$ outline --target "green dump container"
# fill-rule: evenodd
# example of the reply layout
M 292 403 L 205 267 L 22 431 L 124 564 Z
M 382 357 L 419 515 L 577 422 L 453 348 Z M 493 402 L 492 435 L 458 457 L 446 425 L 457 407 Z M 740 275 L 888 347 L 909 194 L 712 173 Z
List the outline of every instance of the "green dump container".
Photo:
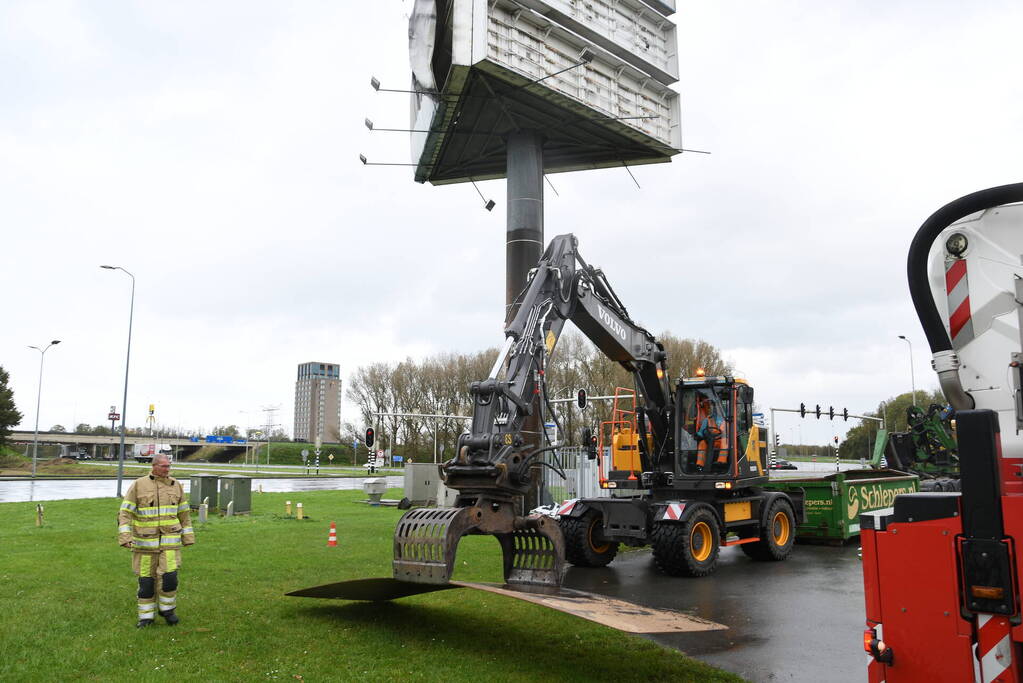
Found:
M 217 510 L 218 490 L 218 482 L 219 476 L 211 474 L 195 474 L 190 477 L 189 503 L 191 509 L 197 510 L 202 503 L 208 499 L 208 510 Z
M 797 526 L 797 538 L 843 541 L 860 533 L 860 514 L 892 506 L 896 495 L 919 491 L 919 478 L 915 475 L 888 469 L 864 469 L 838 472 L 823 476 L 801 477 L 772 479 L 765 488 L 790 492 L 801 489 L 805 497 L 805 521 Z
M 219 502 L 221 512 L 226 512 L 229 504 L 233 502 L 232 514 L 249 514 L 251 510 L 251 477 L 239 475 L 226 475 L 220 477 Z

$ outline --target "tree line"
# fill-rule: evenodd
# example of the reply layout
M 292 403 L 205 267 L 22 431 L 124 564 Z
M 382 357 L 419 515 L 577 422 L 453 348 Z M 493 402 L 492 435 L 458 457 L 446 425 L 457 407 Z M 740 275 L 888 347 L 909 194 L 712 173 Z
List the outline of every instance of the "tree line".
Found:
M 492 348 L 469 354 L 441 354 L 419 361 L 411 359 L 395 363 L 375 363 L 357 368 L 347 386 L 346 396 L 359 409 L 362 425 L 347 423 L 342 426 L 341 442 L 362 439 L 366 427 L 373 426 L 377 429 L 377 447 L 417 460 L 433 460 L 435 439 L 438 458 L 449 459 L 458 436 L 468 425 L 468 420 L 450 416 L 472 416 L 472 404 L 469 388 L 472 382 L 486 378 L 497 358 L 498 348 Z M 579 333 L 566 331 L 561 337 L 544 371 L 549 399 L 574 398 L 578 389 L 585 389 L 589 396 L 614 396 L 616 388 L 634 388 L 633 378 L 617 363 L 610 360 Z M 681 375 L 693 376 L 700 367 L 709 375 L 729 374 L 733 367 L 722 358 L 718 349 L 704 340 L 681 338 L 666 332 L 658 336 L 667 353 L 669 377 L 674 381 Z M 593 401 L 582 416 L 569 402 L 553 403 L 555 415 L 563 430 L 561 438 L 577 444 L 579 429 L 585 424 L 593 427 L 610 418 L 612 407 L 610 401 Z

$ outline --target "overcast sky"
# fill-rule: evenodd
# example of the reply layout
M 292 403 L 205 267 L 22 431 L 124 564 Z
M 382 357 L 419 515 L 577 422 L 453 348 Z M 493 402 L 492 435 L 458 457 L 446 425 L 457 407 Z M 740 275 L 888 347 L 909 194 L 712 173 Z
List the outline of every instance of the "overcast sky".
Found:
M 408 96 L 373 92 L 370 76 L 393 88 L 408 87 L 407 18 L 412 2 L 93 2 L 10 0 L 0 4 L 0 278 L 4 320 L 0 354 L 28 430 L 33 427 L 40 354 L 26 346 L 63 341 L 46 353 L 39 427 L 104 422 L 110 405 L 121 405 L 131 279 L 99 264 L 122 265 L 137 277 L 127 424 L 140 427 L 152 402 L 159 422 L 184 428 L 261 424 L 264 406 L 279 405 L 278 420 L 290 433 L 296 364 L 311 360 L 341 363 L 343 378 L 361 364 L 498 346 L 503 338 L 505 209 L 503 180 L 479 184 L 498 207 L 488 214 L 471 185 L 416 185 L 409 167 L 363 167 L 360 152 L 375 161 L 408 161 L 407 135 L 366 130 L 365 116 L 381 127 L 407 127 Z M 587 262 L 602 267 L 635 318 L 656 333 L 665 330 L 714 343 L 755 386 L 760 407 L 796 407 L 801 401 L 865 411 L 910 387 L 909 336 L 917 388 L 936 388 L 925 340 L 909 301 L 904 264 L 911 236 L 932 211 L 969 191 L 1021 180 L 1023 97 L 1021 82 L 1023 7 L 1020 3 L 678 0 L 678 25 L 684 146 L 713 152 L 676 156 L 672 163 L 634 168 L 640 190 L 622 169 L 553 175 L 546 195 L 545 236 L 575 232 Z M 802 422 L 802 440 L 823 442 L 851 425 Z M 798 417 L 778 420 L 784 441 L 800 439 Z

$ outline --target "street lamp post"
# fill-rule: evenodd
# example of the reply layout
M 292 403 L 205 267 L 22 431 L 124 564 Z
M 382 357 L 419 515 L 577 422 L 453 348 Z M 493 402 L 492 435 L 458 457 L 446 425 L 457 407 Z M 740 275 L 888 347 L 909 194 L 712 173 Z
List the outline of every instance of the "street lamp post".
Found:
M 907 342 L 909 346 L 911 377 L 911 384 L 913 403 L 914 407 L 917 405 L 915 389 L 915 378 L 913 364 L 913 360 L 912 343 L 906 336 L 902 335 L 897 336 Z
M 33 446 L 32 471 L 32 478 L 35 478 L 36 474 L 39 417 L 41 402 L 41 387 L 43 371 L 43 364 L 45 353 L 50 347 L 61 343 L 60 340 L 52 340 L 47 346 L 41 349 L 36 346 L 28 346 L 40 352 L 40 364 L 39 379 L 37 389 L 37 406 Z
M 128 341 L 127 345 L 124 388 L 121 416 L 120 452 L 119 457 L 116 494 L 119 499 L 122 495 L 122 484 L 124 467 L 125 449 L 126 415 L 126 407 L 130 361 L 130 353 L 133 317 L 133 311 L 135 284 L 134 275 L 121 266 L 101 265 L 100 268 L 111 270 L 120 270 L 128 275 L 132 282 L 130 305 Z

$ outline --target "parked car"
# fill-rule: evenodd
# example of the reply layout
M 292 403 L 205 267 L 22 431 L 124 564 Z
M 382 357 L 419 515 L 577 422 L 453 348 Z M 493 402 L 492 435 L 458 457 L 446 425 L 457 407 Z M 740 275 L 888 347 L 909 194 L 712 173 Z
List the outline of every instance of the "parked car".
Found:
M 797 470 L 798 468 L 796 465 L 789 461 L 782 459 L 777 459 L 769 465 L 769 469 L 792 470 Z

